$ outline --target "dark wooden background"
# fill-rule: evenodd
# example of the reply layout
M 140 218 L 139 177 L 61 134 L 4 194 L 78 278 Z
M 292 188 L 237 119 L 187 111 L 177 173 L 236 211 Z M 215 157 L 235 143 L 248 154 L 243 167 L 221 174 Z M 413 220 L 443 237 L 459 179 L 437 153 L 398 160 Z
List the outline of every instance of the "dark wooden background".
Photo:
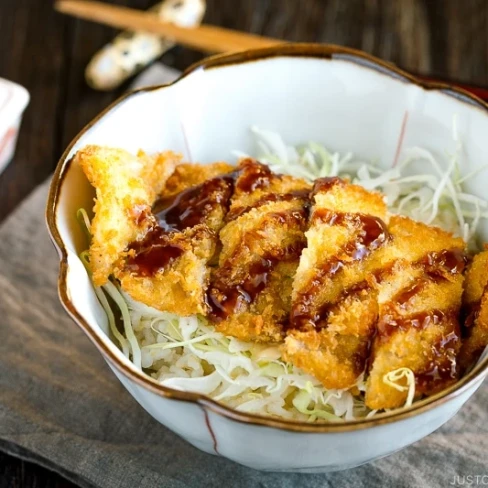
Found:
M 312 41 L 340 44 L 361 49 L 416 72 L 488 86 L 488 0 L 208 0 L 205 22 L 295 41 Z M 52 0 L 0 0 L 0 76 L 21 83 L 31 92 L 31 102 L 25 115 L 14 161 L 0 177 L 0 222 L 37 185 L 51 174 L 62 151 L 79 130 L 104 107 L 121 94 L 125 87 L 113 93 L 97 93 L 84 84 L 83 71 L 93 53 L 111 39 L 115 32 L 108 28 L 63 17 L 53 11 Z M 70 487 L 74 486 L 53 473 L 0 453 L 0 488 L 27 487 Z M 181 69 L 202 58 L 200 53 L 182 48 L 176 48 L 162 58 L 166 63 Z M 112 0 L 112 3 L 146 9 L 157 0 Z

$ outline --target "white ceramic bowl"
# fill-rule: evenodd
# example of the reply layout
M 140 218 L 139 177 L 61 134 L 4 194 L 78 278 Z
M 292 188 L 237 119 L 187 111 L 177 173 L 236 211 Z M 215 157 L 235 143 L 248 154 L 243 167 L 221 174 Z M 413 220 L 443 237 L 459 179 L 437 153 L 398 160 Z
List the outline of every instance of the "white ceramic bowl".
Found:
M 204 163 L 231 158 L 231 152 L 236 149 L 254 153 L 249 127 L 253 124 L 280 132 L 292 144 L 316 139 L 334 150 L 349 151 L 368 159 L 379 159 L 386 168 L 392 165 L 403 147 L 417 145 L 442 155 L 455 149 L 451 129 L 454 114 L 467 157 L 462 171 L 469 172 L 487 162 L 488 106 L 464 92 L 441 85 L 427 85 L 389 65 L 360 52 L 332 46 L 289 45 L 263 50 L 211 58 L 188 70 L 183 77 L 171 85 L 139 90 L 124 96 L 88 125 L 72 143 L 61 158 L 52 183 L 47 212 L 49 230 L 61 256 L 59 291 L 63 306 L 90 338 L 124 386 L 153 417 L 200 449 L 260 470 L 314 472 L 347 469 L 392 453 L 428 435 L 452 417 L 478 388 L 488 373 L 488 358 L 481 359 L 475 368 L 455 385 L 407 409 L 379 415 L 373 419 L 324 425 L 285 421 L 236 412 L 202 395 L 163 387 L 134 367 L 108 337 L 107 320 L 77 253 L 87 247 L 75 216 L 80 207 L 91 208 L 93 192 L 79 167 L 69 163 L 76 150 L 87 144 L 111 145 L 133 151 L 142 148 L 148 152 L 170 149 L 183 152 L 190 160 Z M 487 176 L 480 176 L 466 184 L 470 192 L 486 198 Z M 488 241 L 488 226 L 485 221 L 481 236 Z

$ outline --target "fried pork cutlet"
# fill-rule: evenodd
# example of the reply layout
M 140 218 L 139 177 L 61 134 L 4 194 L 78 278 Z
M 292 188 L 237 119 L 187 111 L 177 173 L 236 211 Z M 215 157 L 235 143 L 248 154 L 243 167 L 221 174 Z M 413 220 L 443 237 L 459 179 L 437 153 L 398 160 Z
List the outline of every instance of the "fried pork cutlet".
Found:
M 147 231 L 150 224 L 140 216 L 150 211 L 153 202 L 180 161 L 180 156 L 170 152 L 149 156 L 141 152 L 136 156 L 124 150 L 94 146 L 87 146 L 74 156 L 74 163 L 80 165 L 90 182 L 96 189 L 94 216 L 91 225 L 92 240 L 90 248 L 90 260 L 94 283 L 98 286 L 105 284 L 119 263 L 128 245 L 142 237 Z
M 463 371 L 469 369 L 479 357 L 488 343 L 488 249 L 475 256 L 467 269 L 465 280 L 465 287 L 463 299 L 463 306 L 467 314 L 465 322 L 465 329 L 466 336 L 463 341 L 459 357 L 460 364 Z
M 363 371 L 376 325 L 378 313 L 377 297 L 370 271 L 375 262 L 377 254 L 388 241 L 388 233 L 386 229 L 387 208 L 382 195 L 348 183 L 338 178 L 327 178 L 316 181 L 312 196 L 313 202 L 309 229 L 306 233 L 307 247 L 303 251 L 293 285 L 292 304 L 289 327 L 284 348 L 284 357 L 305 371 L 313 375 L 328 388 L 347 388 L 352 386 Z
M 203 164 L 185 163 L 179 164 L 171 175 L 167 180 L 160 194 L 160 201 L 155 204 L 155 207 L 164 208 L 165 203 L 179 193 L 190 187 L 201 184 L 207 180 L 214 178 L 233 171 L 236 167 L 224 162 L 217 162 L 210 164 Z
M 395 383 L 399 389 L 388 382 L 388 374 L 403 368 L 409 368 L 415 375 L 416 395 L 433 394 L 457 380 L 459 373 L 456 358 L 461 346 L 459 318 L 464 279 L 463 275 L 465 242 L 460 238 L 456 238 L 438 228 L 428 226 L 405 217 L 392 216 L 389 223 L 390 243 L 385 247 L 382 259 L 387 263 L 376 275 L 378 293 L 379 319 L 369 361 L 370 367 L 366 390 L 366 405 L 373 409 L 395 408 L 403 405 L 407 398 L 406 377 Z
M 136 300 L 160 310 L 176 313 L 182 316 L 206 312 L 204 294 L 208 280 L 207 262 L 214 254 L 218 231 L 222 225 L 232 191 L 233 181 L 225 178 L 206 178 L 227 171 L 229 166 L 221 163 L 208 167 L 193 165 L 194 174 L 186 164 L 184 169 L 176 171 L 181 158 L 173 153 L 165 153 L 150 157 L 141 152 L 135 156 L 123 150 L 90 146 L 76 153 L 75 158 L 96 190 L 95 215 L 92 222 L 92 240 L 90 248 L 90 263 L 95 284 L 99 286 L 105 283 L 112 273 L 120 281 L 123 289 Z M 152 204 L 168 184 L 173 192 L 173 198 L 165 200 L 164 205 L 159 202 L 160 211 L 153 213 Z M 201 179 L 206 179 L 200 184 L 181 192 Z M 181 191 L 178 195 L 174 195 L 176 189 Z
M 209 280 L 209 262 L 215 254 L 218 240 L 218 234 L 223 224 L 233 190 L 235 176 L 231 173 L 206 179 L 198 185 L 182 190 L 200 179 L 190 171 L 188 164 L 183 171 L 177 170 L 169 180 L 165 188 L 181 190 L 170 198 L 164 197 L 155 203 L 153 213 L 146 218 L 152 223 L 150 229 L 142 239 L 130 244 L 125 265 L 115 276 L 119 279 L 123 288 L 135 299 L 160 310 L 186 316 L 198 313 L 206 314 L 208 310 L 205 295 Z M 193 172 L 207 176 L 220 174 L 222 170 L 227 170 L 229 166 L 219 163 L 208 168 L 198 165 L 193 165 Z
M 305 240 L 304 235 L 307 219 L 306 205 L 310 188 L 305 181 L 288 176 L 274 174 L 265 166 L 253 160 L 248 159 L 241 162 L 236 173 L 235 189 L 225 226 L 220 233 L 222 248 L 218 267 L 214 270 L 207 295 L 212 317 L 218 331 L 246 341 L 275 342 L 282 340 L 290 309 L 292 281 Z

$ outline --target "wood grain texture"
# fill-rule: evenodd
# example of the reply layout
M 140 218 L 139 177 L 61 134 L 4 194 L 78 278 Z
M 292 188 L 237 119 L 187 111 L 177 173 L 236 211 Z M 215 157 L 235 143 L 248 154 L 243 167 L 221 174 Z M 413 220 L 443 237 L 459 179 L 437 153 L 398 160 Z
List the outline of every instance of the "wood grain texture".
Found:
M 0 488 L 77 488 L 73 484 L 57 475 L 47 470 L 37 466 L 9 456 L 0 452 Z
M 207 0 L 207 23 L 295 41 L 309 41 L 333 43 L 361 49 L 413 71 L 488 86 L 488 46 L 486 34 L 488 27 L 488 2 L 483 0 Z M 115 32 L 108 28 L 63 17 L 53 11 L 51 0 L 0 0 L 0 76 L 19 82 L 31 92 L 31 103 L 25 115 L 15 159 L 0 177 L 0 220 L 4 218 L 29 192 L 52 172 L 64 148 L 82 127 L 102 109 L 121 94 L 126 87 L 112 93 L 99 93 L 88 88 L 83 79 L 84 68 L 93 54 L 114 36 Z M 0 488 L 26 487 L 57 488 L 74 486 L 55 475 L 37 467 L 0 454 Z M 163 57 L 163 61 L 182 70 L 203 57 L 199 52 L 177 47 Z M 110 3 L 144 9 L 154 4 L 156 0 L 106 0 Z

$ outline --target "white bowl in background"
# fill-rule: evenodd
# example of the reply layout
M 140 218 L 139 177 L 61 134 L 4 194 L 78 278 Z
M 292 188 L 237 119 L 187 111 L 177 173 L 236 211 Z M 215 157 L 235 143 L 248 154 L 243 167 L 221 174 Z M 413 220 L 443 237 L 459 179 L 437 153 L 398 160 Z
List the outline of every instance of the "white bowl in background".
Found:
M 29 94 L 26 89 L 19 85 L 10 81 L 0 78 L 0 174 L 11 160 L 14 154 L 18 135 L 18 131 L 21 123 L 23 113 L 29 101 Z
M 484 138 L 488 132 L 488 106 L 465 92 L 442 85 L 424 84 L 407 74 L 364 53 L 340 47 L 301 44 L 210 58 L 191 68 L 172 85 L 137 90 L 122 97 L 85 128 L 70 145 L 60 160 L 52 183 L 47 209 L 48 227 L 61 257 L 59 291 L 63 306 L 94 343 L 124 386 L 153 417 L 200 449 L 260 470 L 304 472 L 332 471 L 353 467 L 392 453 L 428 435 L 449 420 L 478 388 L 488 373 L 488 357 L 484 356 L 472 370 L 455 385 L 412 406 L 364 420 L 320 425 L 282 420 L 238 412 L 217 403 L 205 395 L 166 388 L 135 368 L 109 338 L 107 318 L 96 297 L 90 280 L 78 256 L 87 245 L 76 218 L 78 208 L 92 208 L 94 192 L 80 168 L 69 162 L 75 152 L 87 144 L 98 144 L 151 152 L 169 149 L 182 152 L 190 161 L 205 163 L 232 158 L 232 151 L 238 149 L 252 154 L 254 150 L 249 128 L 254 125 L 279 132 L 290 145 L 315 140 L 336 151 L 352 151 L 360 157 L 379 160 L 387 168 L 394 164 L 403 148 L 415 145 L 425 148 L 442 157 L 456 149 L 452 134 L 452 118 L 456 116 L 458 132 L 464 144 L 465 161 L 462 169 L 466 174 L 486 163 L 488 151 Z M 486 198 L 487 176 L 482 175 L 465 183 L 469 192 Z M 488 242 L 488 225 L 484 222 L 480 236 Z

